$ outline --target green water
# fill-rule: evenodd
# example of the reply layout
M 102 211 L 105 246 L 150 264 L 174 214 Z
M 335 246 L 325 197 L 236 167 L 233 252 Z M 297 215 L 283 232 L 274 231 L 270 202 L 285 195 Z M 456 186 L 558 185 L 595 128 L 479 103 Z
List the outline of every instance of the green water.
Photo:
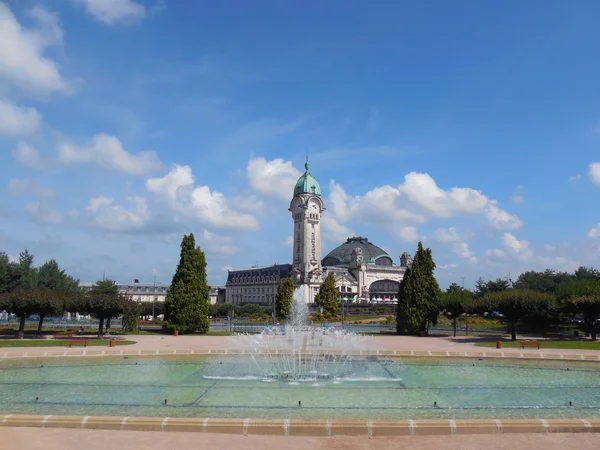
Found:
M 590 418 L 600 416 L 600 364 L 588 362 L 412 358 L 358 360 L 352 363 L 343 379 L 291 382 L 261 379 L 253 363 L 240 358 L 211 359 L 204 357 L 187 356 L 183 357 L 131 357 L 20 359 L 0 361 L 0 409 L 1 413 L 189 417 L 318 418 L 334 419 L 367 418 L 371 420 L 437 418 L 550 418 L 559 417 Z

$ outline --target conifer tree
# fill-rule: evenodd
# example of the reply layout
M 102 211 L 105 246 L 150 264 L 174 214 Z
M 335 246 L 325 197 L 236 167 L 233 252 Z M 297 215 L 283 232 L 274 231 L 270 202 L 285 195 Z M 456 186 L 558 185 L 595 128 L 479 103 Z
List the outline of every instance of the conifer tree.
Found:
M 289 277 L 284 280 L 280 280 L 278 288 L 275 306 L 276 315 L 279 320 L 284 320 L 288 318 L 292 304 L 292 301 L 294 289 L 294 284 L 292 279 L 293 278 Z
M 430 249 L 424 249 L 420 241 L 412 265 L 407 269 L 401 282 L 398 296 L 397 317 L 397 333 L 402 334 L 419 334 L 427 331 L 430 322 L 436 325 L 439 312 L 441 291 L 433 273 L 435 266 Z
M 335 284 L 335 279 L 332 272 L 330 272 L 321 286 L 315 300 L 318 309 L 323 308 L 323 316 L 328 319 L 337 317 L 339 312 L 338 297 L 338 293 Z
M 191 233 L 184 236 L 181 243 L 180 260 L 165 299 L 165 314 L 163 327 L 181 332 L 192 332 L 197 331 L 201 333 L 209 332 L 210 324 L 208 318 L 209 306 L 209 295 L 210 289 L 207 283 L 205 254 L 195 244 L 195 236 Z

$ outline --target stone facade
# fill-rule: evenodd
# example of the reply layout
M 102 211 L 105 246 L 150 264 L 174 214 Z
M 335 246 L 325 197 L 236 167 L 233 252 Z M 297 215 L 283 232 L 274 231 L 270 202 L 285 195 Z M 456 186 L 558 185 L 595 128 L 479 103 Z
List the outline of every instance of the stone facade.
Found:
M 274 305 L 275 298 L 280 280 L 290 276 L 292 267 L 290 264 L 283 264 L 263 267 L 253 267 L 248 269 L 234 270 L 229 270 L 225 292 L 225 302 L 230 303 L 239 304 L 256 303 L 266 305 Z

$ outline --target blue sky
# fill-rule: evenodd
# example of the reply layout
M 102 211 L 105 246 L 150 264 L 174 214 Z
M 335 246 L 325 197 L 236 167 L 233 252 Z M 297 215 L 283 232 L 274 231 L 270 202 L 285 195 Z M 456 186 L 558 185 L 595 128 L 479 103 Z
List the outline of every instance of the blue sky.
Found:
M 193 231 L 207 256 L 210 283 L 223 284 L 228 269 L 291 261 L 289 199 L 308 153 L 313 174 L 320 181 L 327 209 L 323 221 L 323 255 L 353 235 L 366 236 L 397 259 L 405 250 L 413 253 L 419 238 L 432 249 L 442 287 L 465 276 L 465 284 L 531 269 L 573 270 L 579 265 L 599 265 L 600 221 L 600 59 L 600 5 L 594 1 L 477 2 L 255 1 L 187 2 L 170 0 L 70 0 L 66 1 L 0 0 L 0 248 L 14 258 L 25 247 L 35 254 L 38 264 L 52 257 L 81 281 L 94 281 L 104 274 L 117 280 L 169 281 L 177 264 L 181 233 Z

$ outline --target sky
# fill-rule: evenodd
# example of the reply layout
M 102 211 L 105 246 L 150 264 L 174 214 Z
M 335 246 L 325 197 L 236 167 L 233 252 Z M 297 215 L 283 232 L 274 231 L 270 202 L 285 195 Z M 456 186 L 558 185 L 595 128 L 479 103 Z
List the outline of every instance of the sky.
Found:
M 322 220 L 322 256 L 352 236 L 366 236 L 398 262 L 403 251 L 414 253 L 419 240 L 432 249 L 440 285 L 511 276 L 527 270 L 573 270 L 580 265 L 599 267 L 600 243 L 600 5 L 596 0 L 564 1 L 406 1 L 308 0 L 300 2 L 226 0 L 198 2 L 167 0 L 0 0 L 0 249 L 14 259 L 27 248 L 40 264 L 52 258 L 83 283 L 107 277 L 115 280 L 169 283 L 177 264 L 182 234 L 192 232 L 206 254 L 209 284 L 224 285 L 228 270 L 291 262 L 293 222 L 288 207 L 307 154 L 327 207 Z

